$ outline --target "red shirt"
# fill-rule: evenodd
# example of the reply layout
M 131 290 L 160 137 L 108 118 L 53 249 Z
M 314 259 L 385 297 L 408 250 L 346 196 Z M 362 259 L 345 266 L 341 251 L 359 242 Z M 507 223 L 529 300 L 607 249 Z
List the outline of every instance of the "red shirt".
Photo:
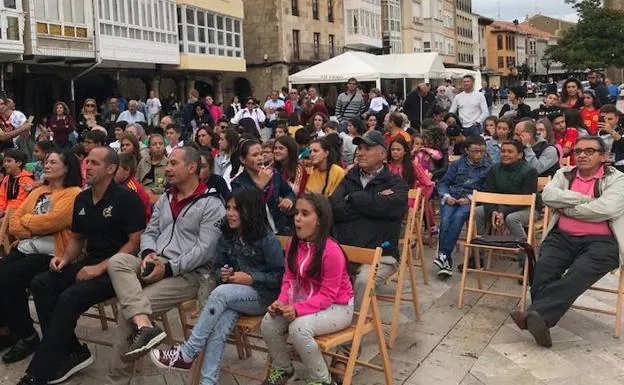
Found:
M 137 193 L 143 204 L 145 209 L 146 223 L 150 221 L 151 215 L 151 205 L 150 201 L 149 196 L 140 182 L 136 178 L 135 176 L 131 176 L 125 183 L 126 187 L 133 191 Z
M 207 187 L 204 183 L 200 182 L 195 191 L 188 197 L 179 201 L 177 197 L 178 192 L 176 188 L 173 187 L 170 189 L 172 196 L 170 203 L 173 218 L 175 220 L 189 202 L 205 193 L 207 191 Z
M 582 107 L 580 110 L 580 115 L 582 120 L 585 127 L 588 131 L 590 135 L 596 135 L 598 131 L 598 123 L 600 114 L 599 110 L 592 107 Z
M 559 133 L 560 132 L 555 131 L 555 138 L 556 144 L 560 145 L 562 149 L 568 148 L 571 149 L 573 148 L 578 138 L 578 131 L 574 128 L 567 128 L 563 134 Z M 570 165 L 575 165 L 574 158 L 571 152 L 566 155 L 570 157 Z

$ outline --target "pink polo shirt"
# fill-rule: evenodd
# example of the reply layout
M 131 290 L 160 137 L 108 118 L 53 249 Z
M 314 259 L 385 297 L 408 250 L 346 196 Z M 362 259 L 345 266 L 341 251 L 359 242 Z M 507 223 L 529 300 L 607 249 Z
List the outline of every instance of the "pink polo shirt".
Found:
M 600 235 L 613 235 L 607 221 L 597 222 L 592 222 L 580 220 L 562 215 L 560 216 L 558 223 L 559 229 L 573 236 Z M 589 178 L 583 178 L 578 172 L 569 189 L 590 197 L 594 197 L 594 186 L 604 174 L 604 168 L 601 167 L 596 173 L 596 174 Z

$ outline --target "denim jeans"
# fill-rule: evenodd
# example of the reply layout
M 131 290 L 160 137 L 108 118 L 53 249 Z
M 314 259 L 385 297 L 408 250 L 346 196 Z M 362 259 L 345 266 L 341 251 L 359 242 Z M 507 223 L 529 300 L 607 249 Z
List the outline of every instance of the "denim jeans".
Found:
M 459 205 L 457 204 L 452 206 L 442 203 L 440 215 L 441 219 L 439 237 L 439 253 L 446 255 L 448 257 L 448 261 L 452 264 L 452 260 L 451 256 L 458 240 L 464 225 L 468 219 L 470 212 L 470 205 Z
M 472 126 L 463 128 L 464 132 L 464 135 L 467 137 L 475 135 L 479 136 L 482 132 L 482 125 L 477 123 Z
M 205 352 L 201 376 L 201 385 L 215 385 L 219 383 L 219 372 L 227 337 L 233 329 L 240 315 L 260 315 L 266 313 L 266 306 L 261 305 L 258 293 L 252 286 L 234 284 L 223 284 L 214 289 L 208 299 L 194 328 L 190 337 L 181 347 L 184 357 L 195 358 L 201 351 Z

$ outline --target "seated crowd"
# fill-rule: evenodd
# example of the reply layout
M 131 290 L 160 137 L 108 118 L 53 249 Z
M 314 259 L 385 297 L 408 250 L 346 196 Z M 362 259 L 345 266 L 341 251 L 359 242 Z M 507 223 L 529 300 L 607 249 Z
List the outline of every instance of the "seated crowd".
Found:
M 418 132 L 402 113 L 389 110 L 376 89 L 367 109 L 360 96 L 357 110 L 336 104 L 337 123 L 329 120 L 314 87 L 307 97 L 316 101 L 300 111 L 274 91 L 262 110 L 253 98 L 229 119 L 218 115 L 205 119 L 199 104 L 190 130 L 185 130 L 165 115 L 159 126 L 165 134 L 147 134 L 141 125 L 116 122 L 113 142 L 100 129 L 82 131 L 80 144 L 62 149 L 46 140 L 35 143 L 35 162 L 28 167 L 23 152 L 14 148 L 4 151 L 4 177 L 0 185 L 0 216 L 9 215 L 9 234 L 16 239 L 8 255 L 0 259 L 0 350 L 7 365 L 33 356 L 19 385 L 59 384 L 94 363 L 94 356 L 74 333 L 79 317 L 93 306 L 112 299 L 118 301 L 119 313 L 106 384 L 131 384 L 135 360 L 148 354 L 157 367 L 187 371 L 204 351 L 200 384 L 217 384 L 225 344 L 240 315 L 265 315 L 260 329 L 272 361 L 265 385 L 283 385 L 294 376 L 287 336 L 307 370 L 307 384 L 334 384 L 334 379 L 313 337 L 342 330 L 350 324 L 365 295 L 365 286 L 371 272 L 366 264 L 350 270 L 340 244 L 384 250 L 376 280 L 379 286 L 397 271 L 402 222 L 413 203 L 408 201 L 408 190 L 420 188 L 426 200 L 427 232 L 439 234 L 438 252 L 433 263 L 441 280 L 453 275 L 453 252 L 469 215 L 474 190 L 505 194 L 537 194 L 539 176 L 553 177 L 538 199 L 554 211 L 545 231 L 531 289 L 533 302 L 527 312 L 514 311 L 511 316 L 520 328 L 529 330 L 541 346 L 552 346 L 549 332 L 579 296 L 608 272 L 620 266 L 624 215 L 624 175 L 616 168 L 624 154 L 618 111 L 613 105 L 602 106 L 595 129 L 581 133 L 584 124 L 549 94 L 543 107 L 533 112 L 514 106 L 505 108 L 501 119 L 473 112 L 484 106 L 468 75 L 449 112 L 434 109 L 435 118 L 422 120 Z M 526 239 L 529 210 L 490 204 L 476 208 L 478 234 L 494 230 Z M 200 310 L 190 337 L 183 344 L 158 349 L 167 335 L 151 318 L 197 297 Z M 33 299 L 42 336 L 35 330 L 29 307 L 29 294 Z M 511 87 L 510 102 L 522 100 L 522 89 Z M 284 252 L 276 235 L 293 236 Z M 352 78 L 346 87 L 353 94 L 357 82 Z M 435 225 L 435 208 L 439 204 L 440 226 Z M 609 165 L 608 153 L 615 153 L 615 167 Z

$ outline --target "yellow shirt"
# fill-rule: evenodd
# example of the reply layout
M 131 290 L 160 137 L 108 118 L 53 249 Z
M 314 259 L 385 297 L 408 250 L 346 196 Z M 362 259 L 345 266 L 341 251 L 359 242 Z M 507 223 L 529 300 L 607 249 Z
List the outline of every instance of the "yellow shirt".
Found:
M 289 126 L 288 128 L 288 132 L 290 136 L 294 139 L 296 132 L 300 129 L 304 127 L 300 125 L 298 126 Z
M 342 181 L 346 174 L 346 171 L 334 163 L 329 170 L 329 175 L 327 171 L 322 171 L 315 169 L 312 171 L 307 182 L 305 191 L 309 192 L 322 194 L 328 197 L 332 195 L 335 190 Z M 323 189 L 326 184 L 324 194 Z

